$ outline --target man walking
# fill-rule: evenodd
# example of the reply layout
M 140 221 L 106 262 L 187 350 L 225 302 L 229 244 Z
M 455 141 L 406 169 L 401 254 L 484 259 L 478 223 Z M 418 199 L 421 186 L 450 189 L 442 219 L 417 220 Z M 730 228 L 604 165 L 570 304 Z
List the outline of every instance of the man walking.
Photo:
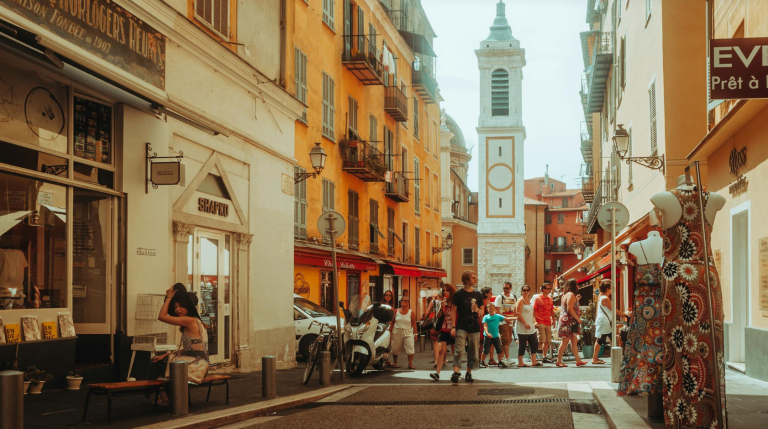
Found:
M 472 271 L 465 271 L 462 275 L 461 279 L 464 286 L 461 290 L 457 291 L 453 298 L 453 303 L 456 310 L 452 313 L 454 327 L 450 334 L 455 337 L 455 347 L 453 368 L 454 372 L 451 377 L 452 383 L 457 383 L 461 375 L 461 358 L 468 343 L 468 350 L 467 369 L 465 377 L 465 382 L 474 382 L 470 372 L 477 364 L 480 333 L 480 317 L 484 314 L 483 295 L 474 289 L 478 281 L 476 273 Z
M 499 325 L 499 331 L 501 339 L 501 346 L 502 352 L 498 360 L 506 366 L 510 364 L 509 357 L 509 350 L 513 335 L 514 329 L 513 325 L 515 316 L 516 298 L 511 292 L 512 286 L 510 282 L 505 282 L 503 286 L 503 293 L 497 296 L 494 305 L 499 313 L 505 317 L 508 321 Z
M 533 301 L 534 309 L 534 315 L 535 323 L 538 329 L 539 337 L 539 352 L 543 353 L 543 358 L 542 362 L 547 363 L 553 363 L 546 355 L 549 349 L 552 339 L 552 326 L 554 315 L 554 308 L 553 301 L 550 295 L 552 289 L 550 283 L 544 283 L 541 289 L 541 294 L 537 294 Z

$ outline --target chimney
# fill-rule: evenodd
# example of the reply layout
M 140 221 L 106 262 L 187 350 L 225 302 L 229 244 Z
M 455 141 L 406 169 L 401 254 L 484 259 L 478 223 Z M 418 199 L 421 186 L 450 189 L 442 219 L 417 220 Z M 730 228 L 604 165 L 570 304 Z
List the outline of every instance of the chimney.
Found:
M 549 190 L 550 184 L 548 172 L 548 163 L 546 166 L 544 178 L 544 184 L 546 189 Z M 548 191 L 547 193 L 549 193 Z

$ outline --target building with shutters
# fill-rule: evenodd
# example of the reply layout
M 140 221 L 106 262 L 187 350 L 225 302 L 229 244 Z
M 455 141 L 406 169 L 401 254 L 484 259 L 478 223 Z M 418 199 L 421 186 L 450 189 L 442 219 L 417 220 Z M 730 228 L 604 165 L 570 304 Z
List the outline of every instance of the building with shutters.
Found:
M 440 212 L 440 96 L 435 74 L 436 56 L 432 48 L 435 35 L 418 0 L 319 0 L 315 1 L 289 0 L 286 4 L 287 45 L 294 54 L 286 62 L 288 71 L 287 90 L 306 106 L 304 116 L 295 122 L 296 174 L 311 170 L 309 150 L 318 142 L 328 155 L 324 170 L 319 176 L 296 183 L 294 195 L 294 291 L 333 312 L 339 300 L 346 303 L 379 301 L 385 291 L 392 290 L 398 298 L 407 293 L 418 314 L 425 309 L 426 298 L 436 292 L 440 278 L 444 277 L 439 250 L 443 242 Z M 330 244 L 323 239 L 317 227 L 317 218 L 329 209 L 338 212 L 347 220 L 347 228 L 338 240 L 339 297 L 333 296 Z
M 179 329 L 156 321 L 166 290 L 178 281 L 195 294 L 206 329 L 213 372 L 251 371 L 260 367 L 261 356 L 276 355 L 278 367 L 295 366 L 291 290 L 274 287 L 293 275 L 292 223 L 295 126 L 305 107 L 279 85 L 286 80 L 284 56 L 294 53 L 281 51 L 280 0 L 249 2 L 217 0 L 34 2 L 0 0 L 0 252 L 4 271 L 0 278 L 0 315 L 3 324 L 29 327 L 18 345 L 0 344 L 0 363 L 19 358 L 24 365 L 34 365 L 57 378 L 45 388 L 62 388 L 68 371 L 80 372 L 88 383 L 147 377 L 148 352 L 157 344 L 175 349 Z M 151 175 L 152 166 L 161 166 L 161 173 Z M 103 26 L 93 25 L 98 12 Z M 35 323 L 46 336 L 36 336 Z

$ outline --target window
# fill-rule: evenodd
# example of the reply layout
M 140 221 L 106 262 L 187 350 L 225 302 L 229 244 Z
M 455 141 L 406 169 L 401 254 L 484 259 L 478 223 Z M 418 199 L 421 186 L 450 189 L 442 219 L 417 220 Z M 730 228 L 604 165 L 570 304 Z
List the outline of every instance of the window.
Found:
M 555 260 L 555 272 L 558 273 L 562 273 L 563 271 L 563 261 L 562 259 L 559 259 Z
M 301 239 L 307 239 L 306 211 L 307 207 L 306 188 L 306 181 L 302 181 L 294 184 L 294 237 Z M 301 173 L 306 173 L 306 169 L 294 165 L 294 175 Z
M 425 188 L 425 207 L 430 207 L 431 205 L 431 194 L 432 190 L 431 190 L 429 178 L 430 176 L 430 170 L 429 168 L 425 166 L 425 172 L 424 176 L 425 178 L 424 182 Z
M 413 111 L 413 118 L 414 128 L 413 126 L 414 137 L 419 138 L 419 105 L 418 98 L 414 96 Z
M 335 183 L 323 177 L 322 182 L 323 210 L 323 213 L 335 210 Z
M 650 117 L 650 146 L 651 156 L 656 156 L 658 151 L 657 142 L 657 120 L 656 97 L 656 84 L 654 79 L 649 88 L 649 95 Z
M 434 199 L 433 208 L 435 211 L 439 211 L 439 199 L 440 199 L 439 195 L 438 178 L 437 174 L 433 174 L 433 179 Z
M 499 198 L 499 208 L 502 208 L 502 200 L 503 202 L 502 198 Z
M 404 262 L 408 262 L 408 224 L 404 222 L 402 226 L 402 247 L 403 251 L 402 260 Z
M 424 126 L 425 134 L 424 139 L 424 146 L 426 152 L 431 152 L 431 145 L 429 125 L 429 118 L 428 111 L 425 104 L 423 111 Z M 428 181 L 428 176 L 427 179 Z
M 463 248 L 462 251 L 462 265 L 465 266 L 474 266 L 474 248 Z
M 558 224 L 564 224 L 564 215 L 563 213 L 559 213 L 557 216 L 558 221 L 557 219 Z
M 371 114 L 370 116 L 369 114 L 369 140 L 370 142 L 374 142 L 378 141 L 377 135 L 377 131 L 378 123 L 377 118 Z
M 414 263 L 416 264 L 420 264 L 421 258 L 420 259 L 421 254 L 420 243 L 420 229 L 419 227 L 415 227 L 415 231 L 414 235 L 415 239 L 415 250 Z
M 544 261 L 544 269 L 545 273 L 549 273 L 551 270 L 551 260 L 548 259 Z
M 302 51 L 295 47 L 295 86 L 296 98 L 305 105 L 307 104 L 307 56 Z M 307 121 L 307 111 L 305 108 L 301 120 L 306 123 Z
M 230 17 L 230 9 L 229 0 L 195 0 L 195 7 L 194 14 L 196 19 L 206 27 L 228 41 L 230 37 L 229 29 Z
M 633 148 L 632 137 L 632 129 L 630 128 L 628 132 L 629 136 L 628 149 L 627 153 L 627 157 L 632 157 Z M 633 173 L 632 162 L 628 163 L 628 186 L 631 186 L 633 182 Z
M 388 227 L 387 231 L 388 253 L 389 256 L 395 256 L 395 212 L 393 207 L 387 207 L 387 222 Z
M 545 233 L 544 236 L 544 244 L 545 246 L 549 246 L 550 244 L 550 235 L 549 233 Z
M 492 116 L 509 116 L 509 74 L 506 70 L 498 69 L 491 73 L 491 98 Z
M 378 227 L 378 201 L 371 199 L 369 205 L 370 237 L 370 253 L 374 254 L 378 254 L 379 235 L 380 233 Z
M 554 190 L 555 189 L 555 185 L 554 183 L 550 183 L 550 190 Z
M 431 260 L 433 253 L 431 248 L 430 247 L 431 239 L 431 235 L 430 231 L 425 233 L 426 257 L 426 265 L 430 265 L 431 264 Z
M 562 236 L 560 237 L 556 237 L 556 242 L 558 247 L 561 247 L 566 246 L 566 237 Z
M 564 208 L 568 208 L 569 206 L 569 199 L 567 198 L 562 198 L 562 207 Z
M 552 222 L 552 214 L 550 213 L 545 213 L 545 223 L 546 225 L 550 225 Z
M 334 30 L 335 25 L 334 24 L 334 18 L 335 0 L 323 0 L 323 6 L 322 19 L 324 23 L 328 25 L 330 29 Z
M 419 159 L 415 157 L 414 160 L 414 205 L 416 214 L 420 214 L 420 207 L 421 203 L 420 198 L 420 166 Z
M 349 242 L 348 247 L 351 249 L 358 249 L 359 245 L 359 219 L 358 215 L 359 197 L 357 192 L 350 190 L 348 192 L 348 240 Z
M 334 295 L 333 278 L 333 271 L 320 271 L 320 305 L 327 310 L 334 314 L 338 305 Z
M 358 135 L 358 104 L 356 100 L 350 96 L 348 99 L 348 126 L 350 130 L 355 134 L 353 135 Z
M 323 79 L 323 94 L 322 131 L 322 135 L 330 140 L 335 141 L 334 129 L 335 127 L 334 123 L 335 109 L 335 81 L 328 75 L 324 71 L 322 75 Z

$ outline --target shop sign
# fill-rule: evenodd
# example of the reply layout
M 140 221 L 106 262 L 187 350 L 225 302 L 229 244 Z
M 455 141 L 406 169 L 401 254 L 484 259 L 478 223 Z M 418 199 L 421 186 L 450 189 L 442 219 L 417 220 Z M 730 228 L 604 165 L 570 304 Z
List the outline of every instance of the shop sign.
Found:
M 38 204 L 42 205 L 53 206 L 53 194 L 48 192 L 39 192 L 37 200 Z
M 748 181 L 746 175 L 739 175 L 736 181 L 732 183 L 729 187 L 729 194 L 735 197 L 744 193 L 748 190 Z
M 179 184 L 181 176 L 181 162 L 151 162 L 151 173 L 150 175 L 152 183 L 156 185 L 175 185 Z
M 137 248 L 137 255 L 140 256 L 149 256 L 153 257 L 156 256 L 156 249 L 144 248 L 139 248 L 141 247 Z
M 768 38 L 736 38 L 732 39 L 710 39 L 710 57 L 709 61 L 710 87 L 710 99 L 715 100 L 768 98 Z
M 165 36 L 110 0 L 76 0 L 55 1 L 33 0 L 0 0 L 1 4 L 65 40 L 161 89 L 165 89 L 165 58 L 166 40 Z
M 224 217 L 228 217 L 228 204 L 221 202 L 214 201 L 206 198 L 198 198 L 198 210 L 202 212 L 217 215 Z
M 332 259 L 328 258 L 308 256 L 302 256 L 296 255 L 294 260 L 295 265 L 304 265 L 324 267 L 329 268 L 333 267 Z M 367 271 L 375 271 L 377 268 L 377 264 L 360 261 L 341 260 L 337 258 L 337 267 L 340 269 Z

